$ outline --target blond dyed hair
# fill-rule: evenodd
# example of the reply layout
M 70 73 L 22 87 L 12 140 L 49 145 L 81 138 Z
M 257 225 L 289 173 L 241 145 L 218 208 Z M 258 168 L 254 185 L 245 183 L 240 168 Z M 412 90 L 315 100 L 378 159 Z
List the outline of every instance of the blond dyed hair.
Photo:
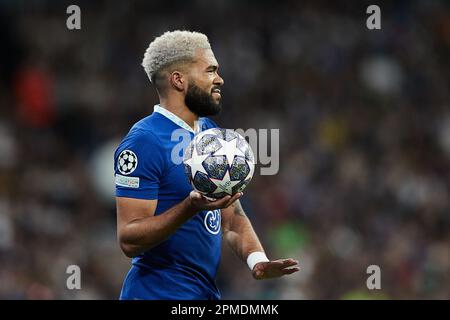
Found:
M 142 61 L 142 65 L 150 80 L 153 84 L 158 73 L 177 63 L 188 61 L 193 61 L 197 49 L 211 49 L 209 41 L 206 35 L 198 32 L 174 30 L 166 32 L 160 36 L 155 38 L 149 45 L 145 52 L 144 57 Z

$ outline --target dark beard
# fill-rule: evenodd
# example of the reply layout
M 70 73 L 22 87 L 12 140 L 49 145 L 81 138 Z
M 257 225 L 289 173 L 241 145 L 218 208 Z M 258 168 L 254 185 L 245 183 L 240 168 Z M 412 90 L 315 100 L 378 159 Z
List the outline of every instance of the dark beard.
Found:
M 194 84 L 189 84 L 189 85 L 185 99 L 185 103 L 188 108 L 195 114 L 200 117 L 204 117 L 217 115 L 221 110 L 221 101 L 216 103 L 212 97 L 212 93 L 208 93 L 200 88 Z

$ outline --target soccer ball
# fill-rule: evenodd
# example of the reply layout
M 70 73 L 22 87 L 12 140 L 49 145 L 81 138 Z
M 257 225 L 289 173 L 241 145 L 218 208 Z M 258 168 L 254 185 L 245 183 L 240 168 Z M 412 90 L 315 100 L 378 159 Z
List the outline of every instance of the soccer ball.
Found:
M 209 199 L 213 200 L 221 198 L 227 195 L 233 195 L 244 190 L 251 180 L 254 172 L 255 163 L 253 153 L 250 146 L 242 136 L 233 130 L 228 129 L 212 128 L 199 133 L 195 136 L 185 151 L 183 161 L 185 168 L 185 173 L 194 189 Z

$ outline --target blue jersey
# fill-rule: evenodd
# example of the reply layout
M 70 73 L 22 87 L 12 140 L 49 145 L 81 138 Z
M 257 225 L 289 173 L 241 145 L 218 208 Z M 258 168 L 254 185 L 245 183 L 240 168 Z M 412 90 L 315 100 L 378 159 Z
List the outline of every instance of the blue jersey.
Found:
M 200 211 L 185 223 L 165 241 L 132 259 L 132 266 L 125 279 L 120 296 L 121 299 L 220 299 L 220 293 L 214 281 L 220 261 L 221 249 L 221 214 L 219 209 L 213 211 Z M 114 155 L 115 161 L 116 196 L 151 200 L 158 199 L 155 215 L 162 213 L 184 200 L 192 190 L 184 171 L 184 166 L 181 161 L 184 148 L 194 135 L 194 131 L 182 120 L 157 104 L 153 113 L 135 124 L 120 144 Z M 200 131 L 215 127 L 215 123 L 206 118 L 200 118 L 198 123 Z

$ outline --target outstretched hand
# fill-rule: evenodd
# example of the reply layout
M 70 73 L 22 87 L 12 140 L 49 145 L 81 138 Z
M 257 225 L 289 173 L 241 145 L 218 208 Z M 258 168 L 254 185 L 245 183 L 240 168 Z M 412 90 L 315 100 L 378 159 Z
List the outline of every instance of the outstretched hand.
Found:
M 298 265 L 298 261 L 293 259 L 280 259 L 275 261 L 263 262 L 257 263 L 254 267 L 252 273 L 254 278 L 258 280 L 268 279 L 273 278 L 280 277 L 284 275 L 288 275 L 296 272 L 300 270 L 299 267 L 293 267 Z

